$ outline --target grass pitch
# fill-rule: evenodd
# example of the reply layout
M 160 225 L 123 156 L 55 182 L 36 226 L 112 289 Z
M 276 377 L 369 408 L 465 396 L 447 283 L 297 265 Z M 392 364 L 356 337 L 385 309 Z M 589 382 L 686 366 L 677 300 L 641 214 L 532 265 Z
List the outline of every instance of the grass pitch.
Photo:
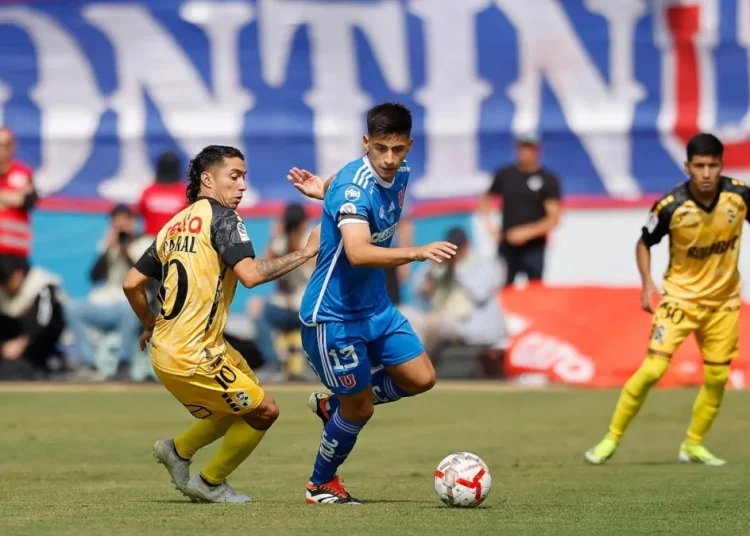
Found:
M 189 414 L 162 389 L 88 390 L 58 391 L 52 386 L 40 385 L 26 391 L 0 389 L 0 531 L 3 536 L 27 534 L 115 535 L 264 534 L 476 534 L 567 535 L 657 534 L 750 535 L 750 392 L 729 392 L 707 445 L 731 462 L 726 468 L 712 468 L 680 465 L 676 460 L 695 394 L 693 390 L 654 391 L 616 456 L 604 467 L 584 465 L 581 453 L 601 438 L 618 394 L 613 391 L 518 391 L 498 389 L 472 390 L 444 387 L 417 398 L 378 408 L 342 473 L 352 494 L 367 502 L 361 507 L 309 506 L 304 503 L 304 490 L 320 436 L 320 422 L 304 407 L 310 388 L 272 389 L 281 407 L 281 419 L 249 460 L 229 480 L 236 489 L 250 494 L 256 502 L 249 505 L 206 505 L 190 503 L 171 487 L 166 471 L 152 460 L 151 447 L 156 439 L 172 436 L 191 422 Z M 485 458 L 493 475 L 493 488 L 485 504 L 474 510 L 451 509 L 440 504 L 432 488 L 432 472 L 441 457 L 458 450 L 472 451 Z M 198 454 L 193 467 L 200 468 L 216 447 Z

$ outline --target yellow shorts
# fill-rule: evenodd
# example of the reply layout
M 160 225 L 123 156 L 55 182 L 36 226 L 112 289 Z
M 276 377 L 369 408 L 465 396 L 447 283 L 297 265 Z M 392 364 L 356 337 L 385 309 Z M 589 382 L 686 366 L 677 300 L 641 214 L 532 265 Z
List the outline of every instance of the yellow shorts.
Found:
M 200 365 L 192 376 L 180 376 L 154 368 L 157 377 L 175 398 L 184 405 L 193 416 L 200 419 L 219 419 L 227 415 L 243 415 L 251 412 L 261 404 L 265 394 L 255 375 L 239 352 L 227 343 L 226 353 L 209 363 Z
M 728 363 L 739 355 L 739 332 L 740 310 L 739 303 L 734 302 L 716 307 L 709 307 L 677 301 L 664 297 L 654 315 L 648 351 L 648 354 L 669 358 L 689 335 L 694 332 L 701 352 L 705 362 L 716 364 Z

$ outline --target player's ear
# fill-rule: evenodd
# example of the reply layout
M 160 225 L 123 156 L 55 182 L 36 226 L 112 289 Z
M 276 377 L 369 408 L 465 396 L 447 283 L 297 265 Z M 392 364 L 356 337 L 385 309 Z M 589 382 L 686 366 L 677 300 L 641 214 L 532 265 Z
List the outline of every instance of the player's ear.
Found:
M 684 170 L 686 174 L 690 177 L 689 160 L 686 160 L 684 163 Z
M 366 152 L 369 152 L 369 139 L 367 135 L 363 135 L 363 144 Z
M 207 188 L 211 188 L 212 184 L 212 178 L 210 174 L 206 171 L 202 172 L 200 177 L 202 185 Z
M 410 138 L 407 147 L 407 152 L 408 152 L 412 149 L 413 143 L 413 138 Z

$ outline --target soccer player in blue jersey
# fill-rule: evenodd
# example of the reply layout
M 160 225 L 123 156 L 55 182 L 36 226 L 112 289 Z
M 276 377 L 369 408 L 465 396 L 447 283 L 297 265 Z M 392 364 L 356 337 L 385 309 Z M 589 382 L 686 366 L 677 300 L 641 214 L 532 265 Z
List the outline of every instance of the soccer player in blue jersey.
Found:
M 292 169 L 287 179 L 304 195 L 324 201 L 321 228 L 321 243 L 315 270 L 307 287 L 300 310 L 303 346 L 309 360 L 322 382 L 333 394 L 314 392 L 310 398 L 310 407 L 323 421 L 324 427 L 313 473 L 306 488 L 306 501 L 315 504 L 360 504 L 344 488 L 336 472 L 350 454 L 361 431 L 374 412 L 374 405 L 392 402 L 428 391 L 436 383 L 435 371 L 418 338 L 406 319 L 388 298 L 383 269 L 429 259 L 438 263 L 455 255 L 456 246 L 447 242 L 437 242 L 421 247 L 389 248 L 401 214 L 410 170 L 405 158 L 412 146 L 411 132 L 412 120 L 410 110 L 399 104 L 385 103 L 372 108 L 367 115 L 367 134 L 364 138 L 365 156 L 350 163 L 326 181 L 304 170 Z

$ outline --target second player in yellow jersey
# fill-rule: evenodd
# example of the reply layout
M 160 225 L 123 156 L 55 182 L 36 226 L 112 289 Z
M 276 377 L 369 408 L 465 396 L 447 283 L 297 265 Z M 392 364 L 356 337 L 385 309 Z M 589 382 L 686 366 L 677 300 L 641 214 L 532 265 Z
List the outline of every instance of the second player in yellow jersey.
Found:
M 636 249 L 638 267 L 643 281 L 642 308 L 653 315 L 646 360 L 624 386 L 605 439 L 585 454 L 586 460 L 595 464 L 603 463 L 614 454 L 628 425 L 640 409 L 651 387 L 657 383 L 667 369 L 674 352 L 690 334 L 695 333 L 704 361 L 704 382 L 694 406 L 692 419 L 678 454 L 679 461 L 717 466 L 726 464 L 703 446 L 703 441 L 719 410 L 729 375 L 729 364 L 738 356 L 741 282 L 738 266 L 743 225 L 750 215 L 750 187 L 745 183 L 721 175 L 723 146 L 717 138 L 709 134 L 700 134 L 691 139 L 687 147 L 686 171 L 690 178 L 656 202 L 649 215 Z M 663 279 L 663 292 L 659 292 L 651 277 L 650 248 L 661 241 L 664 236 L 669 236 L 669 265 Z M 660 294 L 660 302 L 654 311 L 652 302 Z
M 128 300 L 145 327 L 141 342 L 142 350 L 150 340 L 153 367 L 159 379 L 175 398 L 199 421 L 178 437 L 156 441 L 154 455 L 168 470 L 177 488 L 192 499 L 207 502 L 250 502 L 249 497 L 236 493 L 226 482 L 226 477 L 248 457 L 278 416 L 278 408 L 272 396 L 264 391 L 242 356 L 225 341 L 223 333 L 238 281 L 250 288 L 282 276 L 314 257 L 319 248 L 319 229 L 314 230 L 305 248 L 273 260 L 255 260 L 255 252 L 243 222 L 235 210 L 246 188 L 246 167 L 242 153 L 233 147 L 208 146 L 191 162 L 187 195 L 190 206 L 175 216 L 159 232 L 153 244 L 128 274 L 123 287 Z M 224 441 L 216 455 L 199 474 L 189 477 L 189 464 L 196 451 L 222 437 Z M 144 287 L 150 277 L 161 281 L 159 296 L 160 310 L 156 316 L 149 310 Z

